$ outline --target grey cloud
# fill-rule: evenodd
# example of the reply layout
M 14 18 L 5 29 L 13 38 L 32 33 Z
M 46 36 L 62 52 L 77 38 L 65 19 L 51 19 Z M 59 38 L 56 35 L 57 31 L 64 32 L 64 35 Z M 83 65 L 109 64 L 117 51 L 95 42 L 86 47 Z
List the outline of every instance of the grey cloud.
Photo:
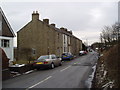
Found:
M 16 32 L 21 28 L 27 23 L 31 20 L 31 15 L 34 10 L 38 10 L 40 14 L 40 19 L 47 18 L 51 19 L 50 20 L 50 23 L 54 23 L 58 26 L 56 27 L 62 27 L 62 26 L 69 29 L 69 30 L 78 31 L 84 31 L 85 33 L 88 31 L 94 32 L 97 31 L 101 31 L 102 27 L 105 25 L 109 25 L 114 24 L 117 20 L 117 1 L 116 3 L 114 2 L 80 2 L 76 3 L 78 2 L 58 3 L 53 2 L 47 3 L 40 3 L 36 2 L 28 3 L 30 2 L 17 3 L 13 2 L 11 2 L 6 3 L 2 3 L 1 5 L 9 21 L 15 32 Z M 103 15 L 97 20 L 96 18 L 96 22 L 94 17 L 90 13 L 91 10 L 95 10 L 93 9 L 99 10 L 101 11 L 101 15 Z M 86 37 L 90 38 L 88 33 L 88 36 Z M 99 38 L 99 35 L 96 36 Z M 92 36 L 91 39 L 93 39 Z

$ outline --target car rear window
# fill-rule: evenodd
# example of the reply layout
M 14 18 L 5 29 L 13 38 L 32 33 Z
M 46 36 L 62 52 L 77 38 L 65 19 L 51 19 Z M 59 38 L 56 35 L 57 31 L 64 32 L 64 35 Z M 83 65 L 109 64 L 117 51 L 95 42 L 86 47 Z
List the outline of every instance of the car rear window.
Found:
M 40 61 L 44 61 L 45 59 L 49 59 L 49 56 L 47 55 L 45 56 L 41 56 L 37 59 Z

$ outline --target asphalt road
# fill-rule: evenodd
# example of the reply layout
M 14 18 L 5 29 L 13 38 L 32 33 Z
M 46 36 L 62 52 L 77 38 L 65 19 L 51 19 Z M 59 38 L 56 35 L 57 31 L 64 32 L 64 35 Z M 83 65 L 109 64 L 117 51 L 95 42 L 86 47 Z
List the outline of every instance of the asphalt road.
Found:
M 34 88 L 88 88 L 88 87 L 85 82 L 88 78 L 90 74 L 91 74 L 93 70 L 92 71 L 92 66 L 94 66 L 97 61 L 97 53 L 93 52 L 91 52 L 86 55 L 82 56 L 79 57 L 74 59 L 75 60 L 67 61 L 63 62 L 63 65 L 55 68 L 54 69 L 40 70 L 39 71 L 35 70 L 35 71 L 29 74 L 19 76 L 2 82 L 2 88 L 23 88 L 27 90 Z

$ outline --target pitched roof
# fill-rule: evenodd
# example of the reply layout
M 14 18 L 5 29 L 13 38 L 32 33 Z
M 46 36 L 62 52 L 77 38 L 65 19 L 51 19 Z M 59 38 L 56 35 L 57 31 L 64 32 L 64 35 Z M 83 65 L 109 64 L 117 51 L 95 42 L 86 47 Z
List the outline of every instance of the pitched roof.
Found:
M 2 36 L 6 36 L 15 37 L 15 32 L 14 34 L 13 30 L 10 25 L 4 13 L 1 8 L 0 6 L 0 13 L 2 16 L 2 17 L 5 21 L 5 22 L 7 25 L 9 29 L 9 32 L 7 31 L 3 32 L 5 31 L 2 31 Z M 10 34 L 9 36 L 8 34 Z M 7 33 L 7 34 L 6 34 L 6 33 Z

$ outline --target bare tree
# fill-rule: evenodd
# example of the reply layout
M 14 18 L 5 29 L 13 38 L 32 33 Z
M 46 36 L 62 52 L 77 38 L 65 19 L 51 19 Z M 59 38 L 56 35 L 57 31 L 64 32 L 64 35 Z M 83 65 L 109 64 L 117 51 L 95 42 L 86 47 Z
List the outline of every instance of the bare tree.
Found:
M 104 27 L 101 33 L 100 34 L 100 38 L 102 44 L 103 42 L 105 46 L 112 46 L 110 45 L 115 44 L 119 39 L 120 41 L 120 24 L 116 23 L 111 26 L 104 26 Z
M 24 54 L 25 52 L 26 58 L 28 61 L 29 64 L 31 60 L 32 61 L 35 60 L 35 56 L 33 54 L 33 50 L 30 48 L 23 48 L 22 51 Z

